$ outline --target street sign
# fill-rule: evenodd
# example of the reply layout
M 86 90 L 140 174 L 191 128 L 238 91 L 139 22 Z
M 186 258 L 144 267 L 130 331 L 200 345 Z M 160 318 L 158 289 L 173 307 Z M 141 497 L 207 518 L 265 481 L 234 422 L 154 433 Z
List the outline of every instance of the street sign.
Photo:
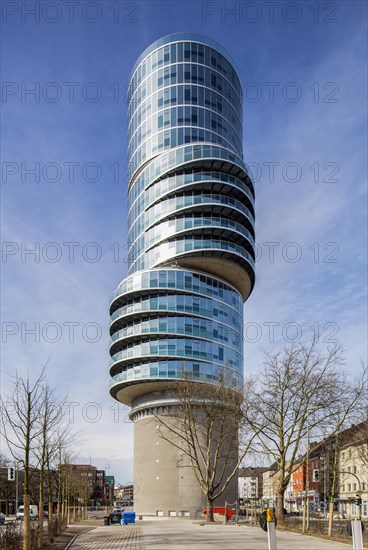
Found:
M 318 493 L 314 490 L 308 490 L 307 495 L 308 497 L 312 496 L 316 496 Z M 301 491 L 299 492 L 295 492 L 295 496 L 298 497 L 304 497 L 305 495 L 305 491 Z

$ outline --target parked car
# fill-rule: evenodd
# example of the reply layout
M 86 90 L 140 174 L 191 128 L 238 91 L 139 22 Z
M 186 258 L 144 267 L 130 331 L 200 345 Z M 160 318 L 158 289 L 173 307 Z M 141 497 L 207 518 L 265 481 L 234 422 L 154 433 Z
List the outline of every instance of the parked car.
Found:
M 5 514 L 0 512 L 0 524 L 5 524 Z
M 333 512 L 333 519 L 346 519 L 346 514 L 343 512 Z M 328 520 L 330 518 L 330 514 L 328 512 L 327 517 Z
M 48 518 L 49 516 L 49 514 L 47 510 L 44 510 L 43 512 L 43 516 L 44 518 Z M 38 512 L 36 516 L 37 518 L 38 519 L 40 515 Z
M 38 513 L 38 509 L 37 505 L 30 505 L 30 518 L 35 520 Z M 16 519 L 20 520 L 19 519 L 23 520 L 24 518 L 24 505 L 20 505 L 18 509 L 16 515 Z

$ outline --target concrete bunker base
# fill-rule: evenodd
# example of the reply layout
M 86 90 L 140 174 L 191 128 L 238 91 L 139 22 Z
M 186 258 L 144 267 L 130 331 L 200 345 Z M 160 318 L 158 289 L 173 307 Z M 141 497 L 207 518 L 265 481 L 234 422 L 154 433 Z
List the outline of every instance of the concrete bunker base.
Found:
M 134 470 L 135 496 L 134 510 L 139 515 L 152 515 L 160 517 L 186 517 L 197 518 L 201 516 L 203 511 L 207 506 L 205 495 L 199 486 L 192 469 L 189 465 L 187 457 L 159 435 L 159 421 L 153 416 L 149 415 L 138 418 L 134 422 Z M 234 503 L 237 497 L 237 479 L 235 475 L 224 493 L 215 504 L 222 506 L 227 502 Z

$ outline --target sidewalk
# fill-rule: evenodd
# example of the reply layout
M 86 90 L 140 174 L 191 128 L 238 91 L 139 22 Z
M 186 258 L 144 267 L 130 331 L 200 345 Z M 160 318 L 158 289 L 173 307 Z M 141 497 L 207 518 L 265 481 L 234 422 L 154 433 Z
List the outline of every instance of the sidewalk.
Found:
M 141 527 L 137 525 L 122 526 L 118 525 L 113 525 L 106 527 L 99 527 L 85 534 L 78 536 L 76 540 L 71 544 L 70 550 L 146 550 L 142 543 Z
M 55 537 L 53 543 L 46 544 L 42 550 L 65 550 L 71 542 L 72 542 L 76 535 L 80 535 L 84 533 L 90 532 L 94 527 L 86 525 L 80 524 L 76 524 L 68 527 L 68 529 L 60 535 Z
M 170 521 L 150 522 L 140 522 L 134 525 L 122 526 L 118 525 L 99 527 L 85 534 L 79 535 L 69 550 L 202 550 L 268 550 L 267 534 L 258 527 L 227 525 L 201 525 L 188 520 L 174 520 Z M 277 532 L 277 550 L 348 550 L 352 545 L 323 540 L 313 537 L 290 532 Z

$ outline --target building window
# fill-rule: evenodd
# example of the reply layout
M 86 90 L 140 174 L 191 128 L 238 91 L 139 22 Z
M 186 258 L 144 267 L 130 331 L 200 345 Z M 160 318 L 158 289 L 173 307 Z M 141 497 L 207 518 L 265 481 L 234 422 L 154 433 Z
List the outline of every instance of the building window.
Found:
M 158 510 L 157 509 L 156 514 L 158 517 L 163 517 L 164 513 L 163 514 L 163 510 Z
M 351 492 L 351 485 L 349 482 L 348 487 L 348 492 Z
M 172 510 L 169 510 L 169 517 L 175 517 L 177 515 L 176 511 Z

